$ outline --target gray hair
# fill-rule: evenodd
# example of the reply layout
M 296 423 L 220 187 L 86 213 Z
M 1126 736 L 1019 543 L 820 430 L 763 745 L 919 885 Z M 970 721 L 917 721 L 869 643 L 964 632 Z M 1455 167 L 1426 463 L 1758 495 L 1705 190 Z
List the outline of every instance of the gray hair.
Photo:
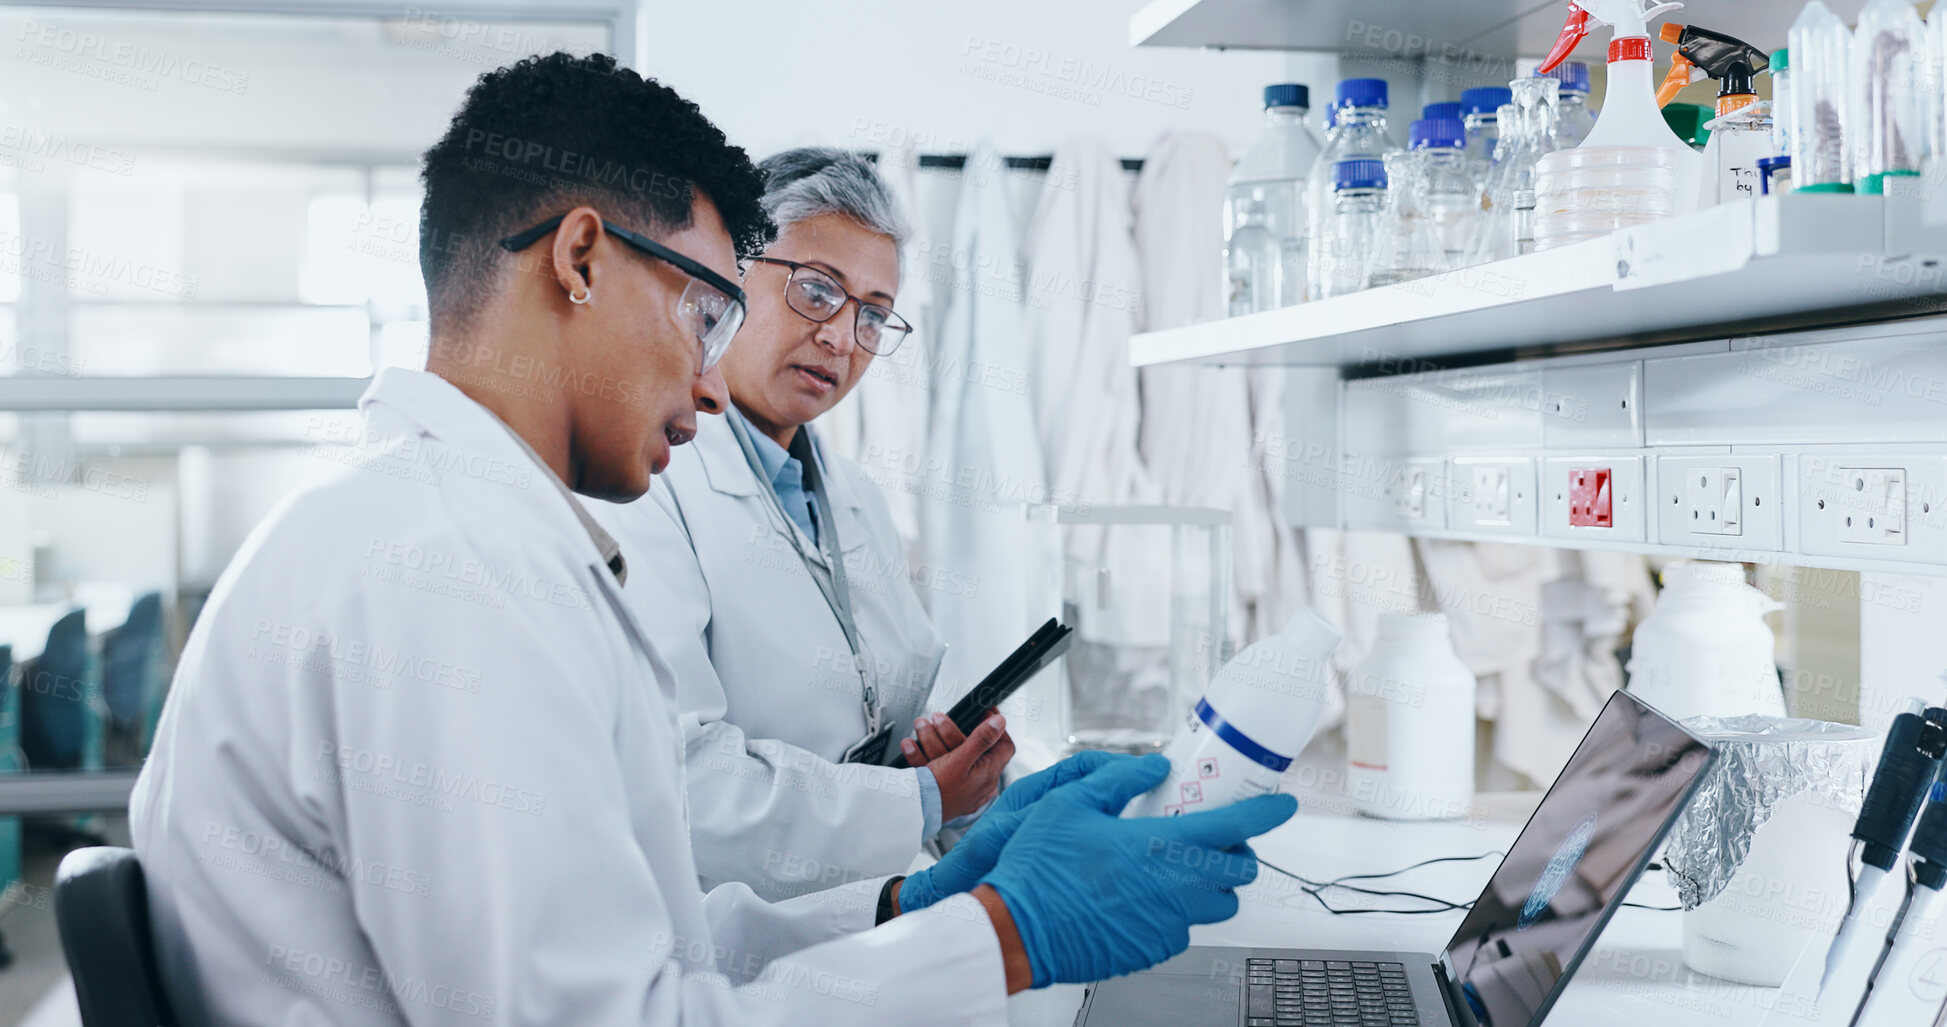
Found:
M 872 163 L 856 153 L 833 147 L 803 147 L 779 152 L 757 165 L 765 184 L 761 204 L 781 232 L 796 223 L 824 214 L 841 214 L 872 231 L 889 237 L 900 249 L 910 236 L 910 227 L 894 196 Z

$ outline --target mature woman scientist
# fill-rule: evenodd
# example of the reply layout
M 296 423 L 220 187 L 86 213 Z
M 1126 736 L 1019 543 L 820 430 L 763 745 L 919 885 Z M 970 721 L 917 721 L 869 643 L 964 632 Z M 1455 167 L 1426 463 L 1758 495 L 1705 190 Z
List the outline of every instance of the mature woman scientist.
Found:
M 810 423 L 849 395 L 876 357 L 892 354 L 912 329 L 894 309 L 907 222 L 870 162 L 841 149 L 809 147 L 779 153 L 761 163 L 764 207 L 779 229 L 773 244 L 744 262 L 750 315 L 721 366 L 732 402 L 724 417 L 704 419 L 690 448 L 673 456 L 660 488 L 637 504 L 594 504 L 596 518 L 647 567 L 622 593 L 676 672 L 687 740 L 692 840 L 704 886 L 739 880 L 773 900 L 904 869 L 944 822 L 974 812 L 991 799 L 1014 748 L 997 714 L 964 738 L 943 714 L 920 719 L 908 738 L 903 729 L 927 703 L 943 649 L 906 573 L 907 563 L 882 493 L 860 467 L 825 450 Z M 899 745 L 917 771 L 845 761 L 861 749 Z
M 169 1001 L 183 1024 L 441 1024 L 868 1025 L 1003 1024 L 1010 990 L 1131 973 L 1185 948 L 1189 925 L 1228 918 L 1258 867 L 1245 840 L 1290 818 L 1296 802 L 1276 795 L 1178 818 L 1120 819 L 1115 811 L 1166 776 L 1167 760 L 1082 754 L 1014 784 L 941 863 L 915 874 L 767 905 L 741 883 L 700 891 L 687 832 L 676 680 L 620 599 L 628 560 L 575 497 L 636 498 L 726 392 L 714 368 L 744 316 L 733 242 L 760 246 L 768 230 L 755 169 L 689 101 L 599 55 L 552 54 L 484 74 L 424 160 L 420 248 L 433 324 L 427 371 L 386 369 L 362 397 L 359 458 L 330 481 L 292 496 L 256 528 L 218 581 L 191 632 L 129 810 Z M 406 570 L 431 556 L 532 585 L 486 595 Z

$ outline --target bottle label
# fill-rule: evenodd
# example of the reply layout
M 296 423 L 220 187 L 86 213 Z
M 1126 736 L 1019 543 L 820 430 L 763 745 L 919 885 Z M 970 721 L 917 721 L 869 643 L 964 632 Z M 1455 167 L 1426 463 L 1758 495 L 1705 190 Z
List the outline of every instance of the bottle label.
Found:
M 1389 701 L 1375 696 L 1354 693 L 1347 696 L 1346 733 L 1348 760 L 1355 767 L 1382 772 L 1388 769 L 1389 762 L 1388 751 Z

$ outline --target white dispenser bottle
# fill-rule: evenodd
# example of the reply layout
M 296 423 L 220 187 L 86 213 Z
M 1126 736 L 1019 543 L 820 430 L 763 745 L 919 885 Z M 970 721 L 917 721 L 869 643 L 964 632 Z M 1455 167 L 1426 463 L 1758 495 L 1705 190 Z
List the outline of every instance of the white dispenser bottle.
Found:
M 1381 614 L 1372 650 L 1356 668 L 1347 687 L 1346 729 L 1349 797 L 1360 812 L 1377 818 L 1408 820 L 1456 819 L 1466 815 L 1472 803 L 1475 768 L 1475 677 L 1454 651 L 1445 614 Z
M 1252 644 L 1223 666 L 1166 749 L 1172 770 L 1163 784 L 1131 801 L 1122 816 L 1171 816 L 1217 808 L 1249 797 L 1275 792 L 1280 775 L 1308 743 L 1317 724 L 1330 679 L 1330 658 L 1340 641 L 1340 632 L 1309 608 L 1298 613 L 1281 633 Z
M 1652 612 L 1634 631 L 1627 689 L 1671 718 L 1754 714 L 1783 717 L 1786 711 L 1775 663 L 1774 636 L 1762 616 L 1782 606 L 1745 582 L 1742 565 L 1707 561 L 1679 561 L 1664 568 L 1663 589 Z

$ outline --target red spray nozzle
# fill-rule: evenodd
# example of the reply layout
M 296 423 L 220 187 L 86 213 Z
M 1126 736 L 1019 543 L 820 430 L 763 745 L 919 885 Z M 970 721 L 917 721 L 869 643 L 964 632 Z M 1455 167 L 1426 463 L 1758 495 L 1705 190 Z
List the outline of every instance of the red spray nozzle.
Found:
M 1590 13 L 1571 0 L 1569 4 L 1569 16 L 1557 40 L 1548 55 L 1538 67 L 1538 71 L 1544 73 L 1549 72 L 1563 62 L 1588 34 Z

